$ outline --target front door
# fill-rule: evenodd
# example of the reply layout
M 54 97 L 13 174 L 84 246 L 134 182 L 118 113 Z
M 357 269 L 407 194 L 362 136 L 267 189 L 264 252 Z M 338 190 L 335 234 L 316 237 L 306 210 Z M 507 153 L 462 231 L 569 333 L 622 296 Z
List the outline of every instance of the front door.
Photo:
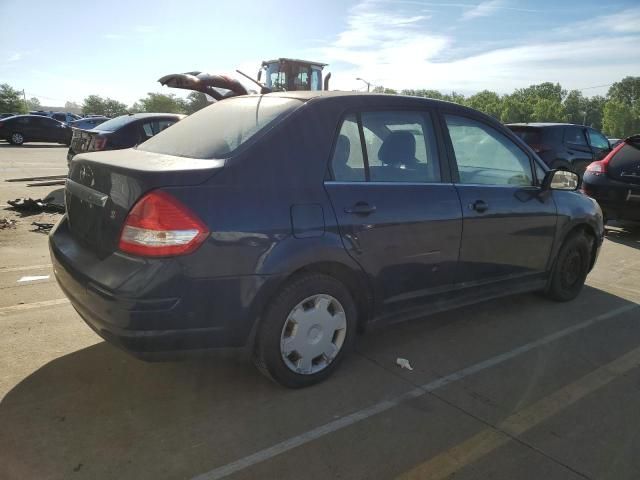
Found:
M 451 288 L 458 258 L 462 225 L 460 204 L 454 185 L 443 180 L 439 151 L 431 114 L 426 111 L 379 111 L 347 115 L 344 120 L 337 138 L 331 166 L 333 178 L 325 182 L 337 219 L 345 247 L 372 280 L 379 313 L 390 314 L 420 304 L 428 295 Z
M 556 228 L 556 207 L 551 195 L 542 194 L 532 164 L 532 158 L 506 135 L 481 119 L 446 113 L 444 117 L 457 177 L 455 181 L 462 205 L 463 219 L 462 243 L 456 282 L 464 286 L 545 273 Z
M 564 142 L 567 150 L 568 158 L 574 171 L 582 177 L 583 174 L 587 167 L 594 159 L 594 154 L 587 140 L 585 128 L 580 126 L 569 126 L 564 128 Z

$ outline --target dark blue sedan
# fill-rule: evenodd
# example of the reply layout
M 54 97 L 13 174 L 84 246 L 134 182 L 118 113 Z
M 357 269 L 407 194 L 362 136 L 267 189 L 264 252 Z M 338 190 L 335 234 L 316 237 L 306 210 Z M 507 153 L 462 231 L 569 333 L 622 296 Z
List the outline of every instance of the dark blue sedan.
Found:
M 565 301 L 576 298 L 596 260 L 603 237 L 602 214 L 596 202 L 578 191 L 579 177 L 568 171 L 550 171 L 529 147 L 494 119 L 471 109 L 444 102 L 409 97 L 328 92 L 284 92 L 227 99 L 199 111 L 133 149 L 80 154 L 73 160 L 66 188 L 67 213 L 50 234 L 50 249 L 57 281 L 85 321 L 104 339 L 142 358 L 174 357 L 178 353 L 233 347 L 248 349 L 263 373 L 287 387 L 306 386 L 327 378 L 352 346 L 358 331 L 516 292 L 541 291 L 554 300 Z

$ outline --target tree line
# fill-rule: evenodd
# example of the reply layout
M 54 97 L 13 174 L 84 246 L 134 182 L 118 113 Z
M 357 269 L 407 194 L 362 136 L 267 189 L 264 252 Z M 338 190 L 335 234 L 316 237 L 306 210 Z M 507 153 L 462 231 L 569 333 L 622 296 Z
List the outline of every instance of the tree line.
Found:
M 109 117 L 113 117 L 129 113 L 150 112 L 172 113 L 191 114 L 209 104 L 205 95 L 199 92 L 191 92 L 186 99 L 178 97 L 173 94 L 153 93 L 151 92 L 130 106 L 115 99 L 98 95 L 88 95 L 80 106 L 72 102 L 66 102 L 64 108 L 79 107 L 83 114 L 103 115 Z M 40 101 L 34 97 L 26 100 L 26 105 L 22 91 L 16 89 L 7 84 L 0 84 L 0 113 L 25 113 L 41 108 Z
M 421 89 L 407 89 L 399 91 L 381 86 L 375 88 L 373 92 L 417 96 L 445 100 L 471 107 L 492 116 L 504 123 L 529 122 L 565 122 L 588 125 L 600 130 L 611 137 L 621 138 L 640 133 L 640 77 L 629 76 L 611 85 L 606 96 L 585 97 L 580 90 L 564 90 L 559 83 L 546 82 L 515 90 L 511 93 L 502 95 L 486 90 L 467 97 L 455 92 L 445 94 L 437 90 Z M 97 95 L 88 95 L 81 105 L 82 113 L 113 117 L 127 113 L 148 112 L 179 113 L 190 114 L 208 105 L 206 95 L 193 91 L 184 99 L 172 94 L 150 93 L 130 106 L 110 98 Z M 28 99 L 26 106 L 22 93 L 7 84 L 1 84 L 0 89 L 0 113 L 7 112 L 25 113 L 38 108 L 40 104 L 37 98 Z
M 640 133 L 640 77 L 629 76 L 611 85 L 606 96 L 585 97 L 580 90 L 565 90 L 557 83 L 546 82 L 515 90 L 510 94 L 500 95 L 495 92 L 485 90 L 467 97 L 456 92 L 444 94 L 437 90 L 419 89 L 407 89 L 399 91 L 381 86 L 376 87 L 373 91 L 377 93 L 398 94 L 438 99 L 464 105 L 481 111 L 505 123 L 532 122 L 565 122 L 588 125 L 600 130 L 612 137 L 621 138 Z

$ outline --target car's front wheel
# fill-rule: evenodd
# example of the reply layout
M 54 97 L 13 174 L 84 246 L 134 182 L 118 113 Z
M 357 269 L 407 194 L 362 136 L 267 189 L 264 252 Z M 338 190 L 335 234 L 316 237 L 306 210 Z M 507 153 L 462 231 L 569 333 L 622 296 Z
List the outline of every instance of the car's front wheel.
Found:
M 547 296 L 557 301 L 568 301 L 574 299 L 580 292 L 585 282 L 589 269 L 591 259 L 592 243 L 593 240 L 583 232 L 577 232 L 570 235 L 565 241 L 558 254 L 546 292 Z
M 254 356 L 255 365 L 267 376 L 284 387 L 297 388 L 308 386 L 326 379 L 337 367 L 340 361 L 352 344 L 355 336 L 357 310 L 353 299 L 348 289 L 339 281 L 332 277 L 322 274 L 307 274 L 296 279 L 283 288 L 267 309 L 259 330 Z
M 11 144 L 16 145 L 22 145 L 24 142 L 24 137 L 21 133 L 17 132 L 16 132 L 11 135 L 11 136 L 9 140 Z

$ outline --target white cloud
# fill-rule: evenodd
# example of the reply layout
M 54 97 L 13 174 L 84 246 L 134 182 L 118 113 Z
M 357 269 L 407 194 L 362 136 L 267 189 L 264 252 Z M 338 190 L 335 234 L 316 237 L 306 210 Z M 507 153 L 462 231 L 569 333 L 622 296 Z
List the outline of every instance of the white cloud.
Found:
M 480 17 L 484 17 L 489 16 L 495 13 L 496 11 L 504 6 L 504 0 L 488 0 L 482 2 L 475 6 L 468 9 L 464 12 L 462 16 L 462 20 L 469 20 Z
M 134 30 L 138 33 L 150 33 L 154 32 L 157 28 L 156 26 L 152 25 L 138 25 L 134 27 Z
M 23 58 L 23 54 L 20 52 L 16 52 L 7 58 L 7 62 L 13 62 L 21 60 Z
M 445 34 L 437 33 L 429 26 L 429 18 L 397 13 L 396 4 L 366 1 L 359 4 L 350 11 L 346 27 L 328 47 L 321 49 L 322 57 L 330 63 L 338 63 L 333 75 L 332 88 L 349 90 L 362 88 L 362 82 L 356 81 L 355 77 L 362 77 L 375 84 L 397 89 L 412 88 L 432 88 L 450 92 L 454 90 L 471 93 L 486 89 L 503 92 L 545 81 L 559 82 L 566 88 L 581 88 L 617 81 L 625 76 L 637 74 L 640 63 L 640 37 L 634 17 L 624 17 L 620 14 L 593 18 L 589 22 L 593 31 L 587 37 L 580 29 L 572 35 L 557 32 L 546 34 L 543 40 L 533 41 L 529 38 L 507 44 L 500 48 L 493 46 L 480 53 L 462 55 L 453 60 L 442 60 L 455 49 L 459 49 L 452 32 Z M 593 30 L 593 25 L 610 25 L 617 21 L 617 29 Z M 589 90 L 588 94 L 604 93 L 605 91 Z M 571 25 L 567 25 L 567 32 L 571 31 Z
M 103 35 L 103 38 L 111 40 L 116 40 L 123 39 L 125 35 L 113 33 L 107 33 Z

